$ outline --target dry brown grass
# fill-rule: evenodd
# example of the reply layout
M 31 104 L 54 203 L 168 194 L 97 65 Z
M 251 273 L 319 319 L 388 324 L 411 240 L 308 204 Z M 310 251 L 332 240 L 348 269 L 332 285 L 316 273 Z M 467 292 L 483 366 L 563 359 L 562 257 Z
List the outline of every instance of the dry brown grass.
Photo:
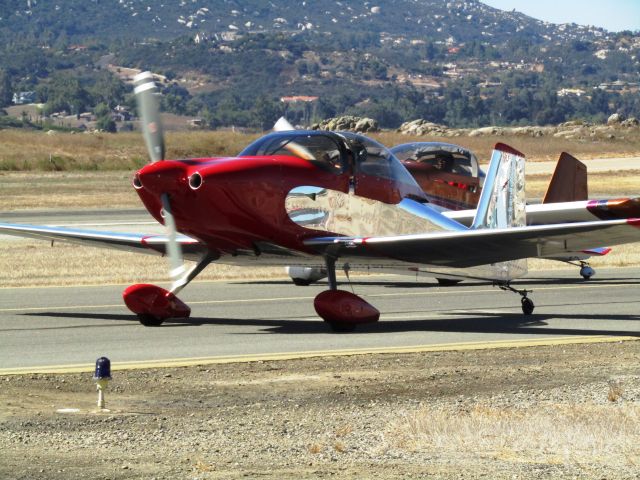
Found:
M 119 283 L 166 280 L 166 263 L 162 258 L 106 250 L 57 244 L 52 249 L 44 242 L 13 240 L 0 243 L 0 280 L 4 286 Z M 140 202 L 131 184 L 132 170 L 121 171 L 0 172 L 0 210 L 37 209 L 121 208 L 140 208 Z M 42 152 L 49 148 L 57 148 L 60 155 L 77 155 L 78 161 L 87 162 L 97 151 L 104 151 L 105 163 L 109 156 L 131 149 L 142 158 L 146 154 L 137 133 L 112 135 L 57 134 L 53 136 L 38 133 L 7 130 L 0 132 L 0 164 L 12 155 L 24 155 L 26 160 L 31 149 Z M 235 153 L 253 137 L 227 132 L 185 132 L 169 134 L 170 143 L 176 145 L 175 156 L 222 155 Z M 597 173 L 589 176 L 589 189 L 595 197 L 612 197 L 640 192 L 640 172 L 626 172 L 622 175 L 613 173 Z M 250 273 L 241 268 L 221 265 L 212 265 L 198 278 L 203 279 L 226 279 L 270 277 L 283 277 L 283 271 L 279 268 L 252 269 Z M 593 267 L 640 265 L 640 247 L 633 245 L 616 247 L 607 257 L 592 259 Z M 545 192 L 549 179 L 548 175 L 528 176 L 527 193 L 529 197 L 540 198 Z M 564 264 L 543 260 L 532 260 L 529 266 L 531 270 L 568 267 Z M 410 140 L 407 136 L 386 133 L 379 136 L 385 142 Z M 487 139 L 474 137 L 475 149 L 483 142 L 490 146 Z M 558 140 L 558 144 L 551 147 L 555 152 L 563 149 L 565 140 Z M 233 145 L 233 151 L 227 151 L 225 145 Z M 531 139 L 540 144 L 546 143 L 538 139 Z
M 616 402 L 622 399 L 624 394 L 624 388 L 623 384 L 619 381 L 611 381 L 609 384 L 608 394 L 607 395 L 607 399 L 611 402 Z
M 151 283 L 167 284 L 167 261 L 162 257 L 97 248 L 60 243 L 55 243 L 52 248 L 48 242 L 16 238 L 0 242 L 0 285 L 7 287 L 114 284 Z M 287 278 L 284 269 L 280 267 L 247 268 L 213 263 L 198 276 L 198 281 L 230 280 L 276 278 Z M 640 265 L 640 243 L 615 247 L 608 256 L 592 258 L 591 265 L 595 268 Z M 559 270 L 574 269 L 578 269 L 556 261 L 535 259 L 529 261 L 529 271 L 555 269 Z M 345 426 L 343 431 L 337 431 L 335 436 L 348 435 L 350 426 Z
M 346 452 L 347 448 L 345 444 L 344 443 L 340 441 L 336 441 L 333 446 L 334 450 L 339 453 L 343 453 Z
M 640 171 L 630 170 L 626 170 L 622 172 L 597 172 L 588 174 L 588 182 L 589 198 L 617 198 L 627 196 L 640 196 Z M 527 175 L 526 184 L 526 192 L 527 198 L 535 199 L 539 199 L 543 198 L 549 184 L 551 178 L 551 174 L 541 174 L 539 175 Z
M 163 284 L 168 282 L 168 269 L 167 260 L 162 257 L 60 243 L 55 243 L 53 247 L 43 241 L 12 239 L 0 242 L 0 284 L 4 287 L 74 285 L 125 284 L 147 282 Z M 219 264 L 212 264 L 199 276 L 197 280 L 224 280 L 270 278 L 281 278 L 285 276 L 284 269 L 280 267 L 244 268 Z
M 47 171 L 60 170 L 66 171 L 83 170 L 134 170 L 147 162 L 147 153 L 140 134 L 136 132 L 113 134 L 83 134 L 57 133 L 50 135 L 44 132 L 9 129 L 0 131 L 0 170 L 8 171 L 41 170 Z M 471 137 L 415 137 L 387 131 L 371 135 L 388 146 L 414 141 L 441 141 L 460 144 L 474 151 L 481 160 L 488 160 L 493 145 L 497 142 L 507 143 L 524 152 L 529 160 L 556 160 L 562 151 L 567 151 L 580 158 L 640 156 L 640 132 L 626 133 L 624 138 L 602 141 L 552 138 L 554 137 L 537 138 L 517 136 Z M 190 132 L 167 132 L 167 158 L 175 158 L 235 155 L 260 135 L 223 131 L 194 131 Z
M 140 200 L 131 184 L 132 172 L 126 171 L 109 171 L 107 172 L 0 172 L 0 210 L 4 211 L 34 209 L 129 208 L 141 206 Z
M 455 137 L 445 137 L 413 136 L 403 135 L 397 132 L 382 132 L 371 136 L 385 145 L 389 146 L 416 141 L 437 141 L 458 144 L 467 148 L 474 152 L 481 162 L 488 162 L 493 146 L 499 142 L 505 143 L 517 149 L 525 154 L 528 161 L 553 161 L 557 160 L 561 152 L 566 151 L 580 159 L 640 156 L 640 131 L 636 130 L 625 134 L 625 138 L 620 138 L 612 140 L 590 140 L 568 139 L 549 137 L 537 138 L 526 136 L 494 136 L 472 137 L 465 136 Z
M 136 132 L 113 134 L 102 133 L 96 134 L 83 134 L 57 133 L 50 135 L 44 132 L 36 132 L 10 129 L 0 131 L 0 170 L 9 171 L 29 171 L 33 170 L 54 171 L 99 170 L 99 171 L 122 170 L 132 171 L 147 163 L 147 151 L 140 134 Z M 203 157 L 212 156 L 228 156 L 237 154 L 251 141 L 258 136 L 231 132 L 168 132 L 166 136 L 167 158 Z
M 140 200 L 131 185 L 132 171 L 77 172 L 0 172 L 0 210 L 5 211 L 29 209 L 92 208 L 141 208 Z M 640 171 L 626 171 L 622 173 L 595 173 L 589 175 L 589 191 L 592 198 L 612 198 L 640 194 Z M 527 198 L 542 198 L 550 181 L 550 174 L 527 176 Z
M 524 409 L 478 405 L 468 410 L 450 410 L 425 407 L 413 412 L 408 412 L 392 423 L 386 437 L 389 447 L 416 451 L 478 455 L 491 458 L 516 458 L 520 461 L 543 463 L 607 463 L 630 464 L 634 458 L 640 458 L 640 405 L 635 404 L 619 405 L 609 404 L 546 404 Z
M 324 449 L 323 445 L 322 445 L 318 443 L 314 443 L 310 445 L 309 444 L 308 449 L 309 453 L 313 454 L 317 454 L 321 453 Z
M 335 433 L 335 436 L 339 438 L 344 437 L 353 431 L 353 427 L 349 424 L 345 424 L 337 429 Z

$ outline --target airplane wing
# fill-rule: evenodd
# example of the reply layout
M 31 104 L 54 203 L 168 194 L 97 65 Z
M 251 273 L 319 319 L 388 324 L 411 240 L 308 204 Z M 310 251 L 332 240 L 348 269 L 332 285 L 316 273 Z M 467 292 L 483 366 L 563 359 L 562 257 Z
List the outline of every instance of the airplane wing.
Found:
M 316 249 L 321 253 L 339 258 L 366 258 L 373 259 L 390 258 L 403 262 L 456 268 L 477 266 L 535 257 L 543 257 L 590 249 L 602 244 L 613 245 L 640 241 L 640 218 L 629 219 L 495 229 L 482 229 L 396 236 L 372 237 L 323 237 L 306 240 L 305 244 Z
M 69 228 L 20 224 L 0 223 L 0 234 L 28 237 L 44 240 L 71 242 L 91 246 L 108 248 L 141 253 L 165 255 L 169 239 L 164 235 L 147 235 L 136 233 L 130 233 L 84 230 Z M 202 256 L 207 250 L 206 246 L 193 238 L 183 235 L 178 235 L 177 240 L 182 247 L 184 259 L 196 260 Z

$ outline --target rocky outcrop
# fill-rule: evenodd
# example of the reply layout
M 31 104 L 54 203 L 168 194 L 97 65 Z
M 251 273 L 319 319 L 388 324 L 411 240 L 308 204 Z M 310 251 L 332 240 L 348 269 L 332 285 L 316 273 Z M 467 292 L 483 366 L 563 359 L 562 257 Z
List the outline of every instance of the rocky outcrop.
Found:
M 398 131 L 404 134 L 421 136 L 426 135 L 444 136 L 449 129 L 447 126 L 437 124 L 421 119 L 406 122 L 401 125 Z
M 472 129 L 456 129 L 433 123 L 423 119 L 419 119 L 403 123 L 398 130 L 402 134 L 416 136 L 453 137 L 464 136 L 474 137 L 491 136 L 524 136 L 537 137 L 552 136 L 558 138 L 577 139 L 600 138 L 613 138 L 617 132 L 640 128 L 640 122 L 634 117 L 624 120 L 619 115 L 614 118 L 613 114 L 606 125 L 597 125 L 579 120 L 568 121 L 557 126 L 532 126 L 510 127 L 491 126 Z
M 376 132 L 380 130 L 377 121 L 373 119 L 346 115 L 329 119 L 328 119 L 316 124 L 312 125 L 313 130 L 347 131 L 350 131 L 360 133 Z

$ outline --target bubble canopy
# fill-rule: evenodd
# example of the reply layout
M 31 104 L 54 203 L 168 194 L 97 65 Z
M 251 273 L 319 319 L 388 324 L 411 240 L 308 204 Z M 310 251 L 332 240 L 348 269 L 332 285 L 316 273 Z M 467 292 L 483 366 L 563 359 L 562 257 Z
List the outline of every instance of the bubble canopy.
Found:
M 426 200 L 423 192 L 411 175 L 397 158 L 385 146 L 366 136 L 350 132 L 292 130 L 272 133 L 256 140 L 242 151 L 238 156 L 292 156 L 304 159 L 323 169 L 339 175 L 352 175 L 364 182 L 367 177 L 380 180 L 380 187 L 394 185 L 399 191 L 403 192 L 402 197 L 409 196 L 417 200 Z

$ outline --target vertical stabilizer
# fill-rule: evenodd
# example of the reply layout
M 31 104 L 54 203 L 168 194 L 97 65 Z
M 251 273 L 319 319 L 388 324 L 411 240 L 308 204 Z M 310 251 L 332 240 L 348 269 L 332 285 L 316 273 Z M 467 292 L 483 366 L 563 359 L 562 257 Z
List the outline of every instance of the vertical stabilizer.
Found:
M 525 168 L 524 155 L 516 150 L 499 142 L 494 148 L 476 213 L 471 229 L 488 228 L 506 228 L 526 225 L 525 192 Z
M 475 217 L 471 229 L 490 229 L 526 226 L 525 169 L 525 162 L 524 155 L 516 150 L 504 144 L 498 143 L 494 148 Z M 525 275 L 527 271 L 527 259 L 523 259 L 493 264 L 489 267 L 493 278 L 507 282 L 514 278 Z
M 581 201 L 588 199 L 587 173 L 587 169 L 586 165 L 564 151 L 559 159 L 542 203 L 551 203 Z

